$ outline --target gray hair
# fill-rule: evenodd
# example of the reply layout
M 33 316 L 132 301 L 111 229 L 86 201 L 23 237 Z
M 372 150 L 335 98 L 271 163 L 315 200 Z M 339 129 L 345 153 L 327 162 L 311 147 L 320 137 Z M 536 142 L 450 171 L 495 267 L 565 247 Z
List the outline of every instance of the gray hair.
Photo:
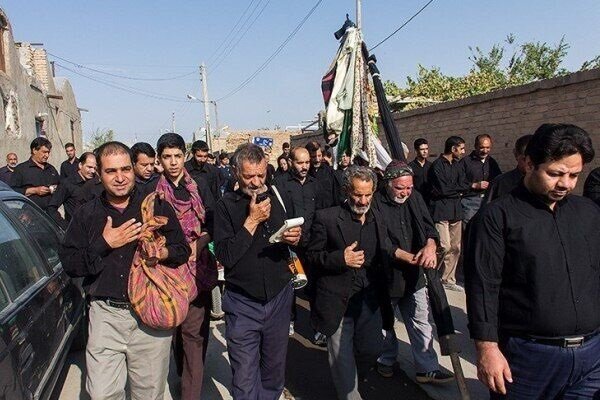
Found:
M 349 193 L 352 189 L 352 183 L 354 179 L 358 179 L 367 182 L 373 182 L 373 189 L 376 190 L 377 188 L 377 176 L 371 168 L 357 165 L 352 165 L 347 168 L 344 172 L 343 176 L 342 189 L 345 193 Z
M 261 147 L 251 143 L 247 143 L 239 146 L 234 153 L 230 161 L 232 165 L 237 168 L 240 168 L 243 162 L 247 161 L 253 164 L 258 164 L 265 159 L 265 154 Z

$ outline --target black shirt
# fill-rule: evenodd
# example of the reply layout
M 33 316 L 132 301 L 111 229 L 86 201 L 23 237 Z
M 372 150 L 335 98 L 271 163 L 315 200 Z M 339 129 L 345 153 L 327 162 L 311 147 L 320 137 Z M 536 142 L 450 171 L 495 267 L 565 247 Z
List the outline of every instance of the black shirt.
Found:
M 289 284 L 292 277 L 288 264 L 289 253 L 287 245 L 279 243 L 269 244 L 269 237 L 280 228 L 286 218 L 284 211 L 276 196 L 269 191 L 269 197 L 271 201 L 271 211 L 269 219 L 264 223 L 259 224 L 253 236 L 243 225 L 248 215 L 250 198 L 239 190 L 226 193 L 217 204 L 215 216 L 215 228 L 214 237 L 216 258 L 224 265 L 226 284 L 228 288 L 258 301 L 268 301 L 278 294 L 285 286 Z
M 508 195 L 489 204 L 472 220 L 467 239 L 465 270 L 469 327 L 473 339 L 497 342 L 499 335 L 531 335 L 547 337 L 560 337 L 590 334 L 600 327 L 600 228 L 600 208 L 588 199 L 571 194 L 556 204 L 554 212 L 521 185 Z
M 364 262 L 360 268 L 352 268 L 353 275 L 354 273 L 352 288 L 350 296 L 358 293 L 367 288 L 372 288 L 369 274 L 371 267 L 377 264 L 379 255 L 379 250 L 377 229 L 372 212 L 370 210 L 365 216 L 364 224 L 356 217 L 352 213 L 351 218 L 351 228 L 356 234 L 358 245 L 355 251 L 364 251 Z
M 517 168 L 513 169 L 496 177 L 490 184 L 486 193 L 484 202 L 488 203 L 496 199 L 504 196 L 508 194 L 518 186 L 523 179 L 523 173 Z
M 227 166 L 218 166 L 219 179 L 221 195 L 228 191 L 232 191 L 233 186 L 235 179 L 231 168 L 228 164 Z
M 104 190 L 104 188 L 99 177 L 97 176 L 85 182 L 82 187 L 82 196 L 85 203 L 95 199 L 101 196 Z
M 15 168 L 11 181 L 11 187 L 16 191 L 24 195 L 25 195 L 26 189 L 32 187 L 58 185 L 59 183 L 59 175 L 55 168 L 47 162 L 43 168 L 39 167 L 31 158 L 26 161 L 18 165 Z M 28 197 L 42 209 L 46 210 L 50 202 L 52 196 L 48 195 L 44 196 L 32 195 Z
M 470 187 L 471 184 L 477 182 L 486 181 L 490 182 L 502 173 L 497 162 L 491 156 L 487 156 L 483 162 L 480 157 L 474 152 L 460 160 L 460 162 L 464 170 L 464 175 L 469 188 L 463 195 L 463 197 L 473 197 L 478 196 L 483 197 L 486 189 L 474 189 Z
M 78 174 L 79 166 L 79 160 L 76 156 L 72 163 L 68 160 L 68 159 L 62 162 L 60 168 L 60 179 L 62 180 L 67 178 L 76 174 Z
M 338 169 L 334 170 L 335 189 L 337 193 L 337 203 L 335 203 L 339 205 L 342 204 L 346 201 L 346 194 L 342 191 L 344 177 L 344 173 L 347 169 L 347 166 L 344 170 L 338 167 Z
M 583 195 L 591 199 L 596 202 L 596 204 L 600 205 L 600 167 L 590 172 L 585 182 L 584 186 Z
M 338 199 L 339 197 L 338 193 L 339 189 L 337 186 L 332 167 L 323 162 L 319 168 L 317 169 L 311 166 L 309 170 L 309 175 L 314 178 L 318 186 L 315 208 L 318 210 L 331 207 L 339 203 Z
M 275 173 L 276 171 L 274 166 L 270 164 L 267 164 L 267 183 L 270 184 L 273 182 L 275 175 Z
M 157 173 L 153 173 L 148 179 L 143 179 L 136 175 L 135 178 L 135 183 L 137 188 L 142 191 L 149 194 L 150 193 L 154 190 L 156 186 L 161 175 Z
M 206 184 L 210 190 L 216 202 L 221 196 L 221 193 L 219 189 L 219 173 L 216 167 L 213 165 L 206 163 L 202 165 L 198 164 L 199 163 L 193 157 L 185 163 L 185 167 L 188 172 L 196 182 L 200 185 L 199 180 L 204 180 Z
M 428 185 L 428 173 L 432 163 L 426 159 L 422 166 L 416 158 L 408 164 L 413 171 L 413 183 L 414 187 L 423 197 L 427 202 L 430 195 L 430 189 Z
M 11 170 L 7 167 L 9 166 L 5 166 L 1 168 L 0 169 L 0 181 L 2 181 L 9 185 L 10 185 L 11 181 L 12 173 L 13 175 L 13 170 Z
M 67 225 L 75 211 L 82 205 L 86 203 L 86 194 L 83 190 L 83 186 L 87 181 L 78 173 L 61 181 L 56 192 L 52 196 L 47 209 L 47 213 L 64 229 L 66 229 Z M 58 208 L 62 205 L 64 205 L 65 217 L 64 219 L 59 215 Z
M 104 239 L 102 234 L 108 216 L 112 216 L 113 226 L 117 227 L 133 218 L 142 223 L 141 204 L 144 198 L 143 194 L 134 189 L 131 195 L 129 203 L 125 209 L 121 210 L 114 207 L 109 203 L 104 195 L 84 205 L 77 210 L 67 230 L 64 241 L 59 253 L 62 264 L 67 274 L 73 277 L 85 277 L 84 284 L 89 295 L 97 297 L 107 297 L 123 301 L 128 299 L 128 279 L 131 266 L 138 242 L 135 241 L 116 249 L 111 249 Z M 172 207 L 165 201 L 157 199 L 155 203 L 155 215 L 168 217 L 168 223 L 160 228 L 159 232 L 165 236 L 168 253 L 168 258 L 160 263 L 164 266 L 175 268 L 188 260 L 191 253 L 178 220 Z
M 464 171 L 461 164 L 456 161 L 450 162 L 442 155 L 433 162 L 428 172 L 428 182 L 431 188 L 431 197 L 430 201 L 431 215 L 434 222 L 462 220 L 463 215 L 462 208 L 460 200 L 463 192 L 467 190 L 466 181 L 464 177 Z
M 379 211 L 386 222 L 388 238 L 393 246 L 414 254 L 421 250 L 427 243 L 428 238 L 439 242 L 439 235 L 430 216 L 426 205 L 421 195 L 415 190 L 403 205 L 392 201 L 384 188 L 375 194 L 373 202 L 373 208 Z M 388 289 L 391 297 L 402 297 L 425 287 L 426 282 L 423 268 L 408 264 L 398 260 L 393 260 L 390 264 L 390 270 L 386 272 L 388 279 Z
M 305 247 L 308 243 L 310 230 L 315 211 L 315 203 L 317 187 L 316 183 L 311 176 L 307 176 L 304 183 L 300 183 L 298 179 L 296 179 L 292 173 L 288 171 L 276 179 L 274 185 L 279 191 L 285 193 L 291 204 L 291 209 L 286 213 L 292 218 L 303 217 L 305 221 L 302 227 L 302 239 L 301 244 Z

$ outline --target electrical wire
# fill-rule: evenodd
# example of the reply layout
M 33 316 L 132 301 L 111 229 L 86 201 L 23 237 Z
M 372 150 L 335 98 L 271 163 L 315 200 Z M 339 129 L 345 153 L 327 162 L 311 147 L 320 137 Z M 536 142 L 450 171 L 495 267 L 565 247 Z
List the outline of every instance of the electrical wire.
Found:
M 223 96 L 214 101 L 220 102 L 236 94 L 246 86 L 261 72 L 267 67 L 270 63 L 285 47 L 293 38 L 312 15 L 323 0 L 318 0 L 314 6 L 310 10 L 307 14 L 299 23 L 295 28 L 282 43 L 273 53 L 270 57 L 269 57 L 259 66 L 257 70 L 242 82 L 235 88 Z
M 255 0 L 251 0 L 246 8 L 229 32 L 223 40 L 211 54 L 207 59 L 206 62 L 208 65 L 212 64 L 213 58 L 217 53 L 229 39 L 234 31 L 236 30 L 239 24 L 242 20 L 248 11 L 251 7 Z
M 167 78 L 144 78 L 134 77 L 116 74 L 92 68 L 86 66 L 66 59 L 57 55 L 48 52 L 47 54 L 59 60 L 63 61 L 76 67 L 81 69 L 85 69 L 94 72 L 118 78 L 130 80 L 141 81 L 167 81 L 180 79 L 192 75 L 196 73 L 196 70 L 185 74 Z
M 269 4 L 271 0 L 267 0 L 263 6 L 255 17 L 252 21 L 246 28 L 243 33 L 239 36 L 238 40 L 230 46 L 226 53 L 223 53 L 221 57 L 214 60 L 216 64 L 212 66 L 210 71 L 216 70 L 218 66 L 220 66 L 227 58 L 237 46 L 245 36 L 258 19 L 263 13 Z
M 369 53 L 370 52 L 378 47 L 389 39 L 393 36 L 403 28 L 415 18 L 431 4 L 435 0 L 430 0 L 419 10 L 414 14 L 398 28 L 393 32 L 378 43 L 374 46 L 369 49 Z
M 137 88 L 130 87 L 101 79 L 87 75 L 81 73 L 63 65 L 58 63 L 54 64 L 65 70 L 87 79 L 88 79 L 115 89 L 123 91 L 128 93 L 156 99 L 161 100 L 182 103 L 189 103 L 192 101 L 180 99 L 175 97 L 162 94 L 141 89 Z

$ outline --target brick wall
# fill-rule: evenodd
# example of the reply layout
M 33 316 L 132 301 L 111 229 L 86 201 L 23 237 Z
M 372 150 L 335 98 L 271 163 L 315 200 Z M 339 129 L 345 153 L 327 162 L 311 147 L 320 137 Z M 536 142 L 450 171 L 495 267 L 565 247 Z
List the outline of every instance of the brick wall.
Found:
M 472 149 L 475 136 L 482 133 L 490 134 L 493 139 L 492 155 L 496 158 L 504 172 L 514 167 L 512 152 L 516 138 L 524 134 L 533 133 L 538 126 L 547 122 L 560 122 L 576 124 L 590 133 L 594 142 L 597 156 L 593 163 L 585 168 L 583 179 L 591 169 L 600 166 L 600 69 L 572 73 L 566 76 L 533 83 L 418 109 L 394 114 L 394 120 L 403 141 L 408 144 L 412 152 L 412 143 L 416 138 L 423 137 L 429 141 L 431 153 L 437 155 L 442 151 L 445 139 L 452 134 L 463 137 L 467 143 L 467 153 Z M 583 184 L 582 179 L 578 185 L 580 190 Z M 409 156 L 414 158 L 414 152 Z

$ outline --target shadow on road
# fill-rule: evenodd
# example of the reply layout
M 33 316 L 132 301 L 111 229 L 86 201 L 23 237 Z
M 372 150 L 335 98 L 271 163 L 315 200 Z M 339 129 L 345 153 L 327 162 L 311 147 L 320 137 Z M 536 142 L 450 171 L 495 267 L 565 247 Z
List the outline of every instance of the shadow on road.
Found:
M 85 350 L 80 351 L 73 351 L 69 353 L 62 371 L 56 383 L 54 390 L 49 399 L 52 400 L 61 400 L 67 398 L 83 400 L 90 400 L 90 397 L 85 389 L 85 372 L 84 368 L 85 364 Z M 68 374 L 79 373 L 80 377 L 80 383 L 75 387 L 69 388 L 68 393 L 65 393 L 65 384 Z
M 289 341 L 286 371 L 286 388 L 296 400 L 312 400 L 335 399 L 336 395 L 331 376 L 327 356 L 327 349 L 315 346 L 311 341 L 314 333 L 309 323 L 310 312 L 308 302 L 298 297 L 298 312 L 295 327 L 296 333 Z M 365 380 L 359 383 L 359 390 L 364 400 L 385 400 L 398 397 L 417 400 L 431 399 L 420 387 L 407 377 L 405 373 L 396 367 L 393 378 L 383 378 L 372 368 L 368 373 Z

